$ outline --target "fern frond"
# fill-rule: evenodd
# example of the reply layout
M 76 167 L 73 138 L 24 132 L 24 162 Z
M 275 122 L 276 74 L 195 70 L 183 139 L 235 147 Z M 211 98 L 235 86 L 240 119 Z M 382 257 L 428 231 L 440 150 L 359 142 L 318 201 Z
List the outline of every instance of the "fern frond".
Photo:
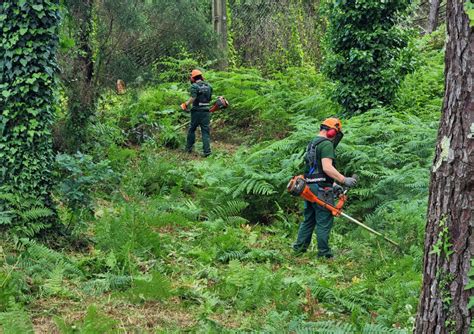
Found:
M 246 258 L 247 258 L 248 255 L 246 251 L 244 250 L 240 250 L 242 251 L 231 251 L 225 252 L 217 258 L 218 261 L 223 263 L 227 263 L 231 261 L 238 260 L 240 261 Z
M 37 219 L 50 217 L 53 215 L 53 211 L 47 208 L 41 207 L 35 207 L 37 208 L 32 208 L 26 211 L 19 212 L 20 217 L 24 220 L 26 221 L 30 221 L 37 220 Z
M 247 202 L 240 200 L 233 200 L 225 203 L 224 205 L 216 207 L 214 210 L 212 210 L 209 216 L 210 219 L 213 220 L 220 218 L 226 221 L 233 220 L 233 221 L 237 220 L 240 213 L 248 206 Z
M 407 334 L 409 333 L 405 330 L 393 328 L 389 328 L 379 324 L 366 324 L 362 330 L 362 334 Z
M 319 322 L 309 322 L 301 325 L 291 330 L 296 334 L 354 334 L 357 332 L 353 326 L 349 324 L 345 324 L 337 322 L 331 321 L 323 321 Z

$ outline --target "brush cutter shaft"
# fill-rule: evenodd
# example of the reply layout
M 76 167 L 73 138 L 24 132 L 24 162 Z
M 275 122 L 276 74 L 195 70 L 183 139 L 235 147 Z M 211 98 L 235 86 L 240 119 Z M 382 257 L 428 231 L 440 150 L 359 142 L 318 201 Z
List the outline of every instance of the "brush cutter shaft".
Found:
M 390 243 L 398 247 L 400 247 L 400 245 L 392 240 L 388 238 L 379 232 L 376 231 L 364 224 L 348 215 L 342 212 L 339 214 L 344 217 L 363 228 L 372 233 L 383 238 Z

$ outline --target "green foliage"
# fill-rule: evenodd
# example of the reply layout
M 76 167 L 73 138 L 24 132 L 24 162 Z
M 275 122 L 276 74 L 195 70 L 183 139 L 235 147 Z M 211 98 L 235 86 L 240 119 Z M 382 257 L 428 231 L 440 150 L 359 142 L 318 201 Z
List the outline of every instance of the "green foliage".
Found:
M 131 288 L 124 293 L 126 297 L 135 302 L 144 301 L 159 301 L 167 299 L 171 296 L 171 284 L 164 276 L 157 272 L 154 272 L 149 280 L 142 278 L 134 280 Z
M 92 201 L 91 194 L 101 191 L 111 190 L 116 180 L 116 175 L 109 166 L 109 161 L 103 160 L 97 163 L 93 161 L 93 157 L 78 152 L 74 155 L 62 154 L 57 155 L 56 159 L 57 171 L 57 177 L 60 181 L 58 185 L 58 194 L 64 204 L 73 211 L 77 212 L 83 209 L 92 209 Z
M 140 92 L 134 91 L 130 92 L 129 95 L 114 99 L 102 99 L 99 104 L 97 119 L 98 123 L 93 127 L 91 136 L 94 141 L 108 145 L 114 144 L 117 145 L 134 145 L 141 144 L 157 135 L 160 142 L 169 147 L 175 147 L 180 143 L 180 137 L 177 136 L 179 128 L 175 125 L 182 119 L 183 114 L 178 111 L 178 107 L 187 97 L 186 93 L 176 85 L 170 84 L 163 84 Z M 104 134 L 110 138 L 104 138 Z
M 111 87 L 111 78 L 119 78 L 130 84 L 134 83 L 138 84 L 155 79 L 156 69 L 161 70 L 159 62 L 164 61 L 170 57 L 179 58 L 184 50 L 200 61 L 205 62 L 218 59 L 223 55 L 217 46 L 217 37 L 213 30 L 211 22 L 211 10 L 210 3 L 206 1 L 185 0 L 177 2 L 172 2 L 165 0 L 143 1 L 121 0 L 106 0 L 98 3 L 96 10 L 96 42 L 99 47 L 97 51 L 96 71 L 99 83 Z
M 44 203 L 39 200 L 22 198 L 18 195 L 4 194 L 0 193 L 0 227 L 9 229 L 10 233 L 18 237 L 26 236 L 28 237 L 32 237 L 36 235 L 42 230 L 50 226 L 44 222 L 54 216 L 54 213 L 51 209 L 44 207 Z
M 95 86 L 94 69 L 94 56 L 96 44 L 94 42 L 95 31 L 94 30 L 94 3 L 86 1 L 76 1 L 64 0 L 63 5 L 64 17 L 66 22 L 62 24 L 63 35 L 65 28 L 68 28 L 68 34 L 73 40 L 69 43 L 72 47 L 61 50 L 68 59 L 68 66 L 62 66 L 61 76 L 64 83 L 64 92 L 67 97 L 67 106 L 68 110 L 66 120 L 64 124 L 64 130 L 67 134 L 64 139 L 65 147 L 61 147 L 71 153 L 75 153 L 83 149 L 88 139 L 86 135 L 90 120 L 95 113 L 97 96 L 97 87 Z
M 401 55 L 401 50 L 407 46 L 407 33 L 398 24 L 409 3 L 405 0 L 400 0 L 385 2 L 373 0 L 361 2 L 354 0 L 334 1 L 329 10 L 329 21 L 327 37 L 328 48 L 326 65 L 326 71 L 331 78 L 338 81 L 338 86 L 335 92 L 335 99 L 343 106 L 346 113 L 357 113 L 364 112 L 374 107 L 383 106 L 390 103 L 404 73 L 399 62 Z M 366 22 L 371 22 L 370 26 Z
M 333 85 L 313 68 L 309 67 L 289 68 L 284 73 L 275 73 L 269 78 L 263 77 L 260 71 L 251 69 L 237 69 L 230 72 L 211 72 L 206 75 L 213 86 L 216 94 L 225 96 L 230 101 L 230 107 L 223 112 L 219 112 L 214 115 L 219 125 L 214 127 L 217 137 L 227 140 L 235 140 L 240 144 L 244 138 L 251 143 L 266 139 L 281 138 L 285 136 L 292 127 L 292 116 L 303 113 L 312 119 L 332 114 L 338 110 L 337 104 L 330 102 L 329 96 Z M 242 137 L 251 134 L 251 138 Z
M 114 210 L 107 214 L 95 224 L 95 239 L 99 249 L 110 254 L 110 271 L 119 274 L 130 274 L 135 272 L 137 264 L 134 260 L 134 257 L 145 259 L 155 256 L 159 256 L 162 249 L 161 240 L 158 234 L 152 230 L 153 221 L 157 219 L 156 212 L 154 216 L 149 212 L 143 212 L 133 205 L 128 205 L 120 209 Z
M 44 207 L 52 208 L 50 193 L 52 189 L 51 169 L 53 158 L 51 138 L 51 125 L 53 121 L 53 114 L 55 81 L 54 76 L 56 71 L 55 54 L 58 42 L 57 31 L 59 22 L 58 1 L 45 0 L 41 2 L 24 0 L 16 2 L 5 1 L 0 4 L 0 109 L 2 113 L 0 117 L 0 191 L 4 193 L 14 193 L 25 199 L 34 199 L 41 202 Z M 50 218 L 41 219 L 44 228 Z
M 404 330 L 400 330 L 392 328 L 388 328 L 384 326 L 376 324 L 366 324 L 360 331 L 349 324 L 344 324 L 339 322 L 331 321 L 322 321 L 320 322 L 314 322 L 316 323 L 308 322 L 294 327 L 290 327 L 292 332 L 296 334 L 350 334 L 359 332 L 362 334 L 407 334 L 408 332 Z
M 91 241 L 80 252 L 68 248 L 53 250 L 39 243 L 17 238 L 0 243 L 0 312 L 14 312 L 23 306 L 35 321 L 58 313 L 57 326 L 63 333 L 130 332 L 150 331 L 165 332 L 368 333 L 407 333 L 413 326 L 421 281 L 422 247 L 427 199 L 427 187 L 442 93 L 442 57 L 438 47 L 440 35 L 413 43 L 420 54 L 416 70 L 405 78 L 395 94 L 394 104 L 372 110 L 343 121 L 345 137 L 338 148 L 338 168 L 346 174 L 359 173 L 359 185 L 349 192 L 348 213 L 402 242 L 403 253 L 341 218 L 337 218 L 330 240 L 337 258 L 330 261 L 316 258 L 316 244 L 301 256 L 294 256 L 291 247 L 301 215 L 301 202 L 288 195 L 285 190 L 288 179 L 300 171 L 306 143 L 316 135 L 321 118 L 340 113 L 340 109 L 328 99 L 335 86 L 313 69 L 302 67 L 265 77 L 255 70 L 242 69 L 231 72 L 205 72 L 218 93 L 231 100 L 231 109 L 214 114 L 214 131 L 224 143 L 216 143 L 213 157 L 203 159 L 173 150 L 185 134 L 182 127 L 188 118 L 172 110 L 187 97 L 182 83 L 166 83 L 140 90 L 131 89 L 126 95 L 105 94 L 101 100 L 99 113 L 88 133 L 94 138 L 93 157 L 85 156 L 63 156 L 61 172 L 81 194 L 77 202 L 89 203 L 90 214 L 83 217 L 83 232 Z M 186 80 L 188 61 L 156 65 L 162 80 Z M 120 173 L 119 184 L 102 176 L 111 172 L 105 159 Z M 92 300 L 100 306 L 89 308 L 86 317 L 76 322 L 78 313 L 84 313 Z M 2 195 L 0 201 L 21 202 L 12 195 Z M 100 313 L 98 309 L 113 313 L 119 323 Z M 56 196 L 64 204 L 68 193 Z M 29 209 L 18 206 L 19 212 Z M 245 145 L 230 145 L 228 141 Z
M 473 27 L 474 25 L 474 3 L 470 0 L 464 2 L 464 6 L 466 13 L 468 16 L 470 20 L 470 26 Z
M 325 25 L 325 20 L 319 10 L 320 2 L 287 0 L 273 1 L 257 1 L 227 0 L 227 6 L 228 44 L 231 57 L 231 64 L 239 66 L 248 66 L 257 67 L 267 72 L 272 72 L 284 70 L 290 67 L 301 66 L 305 64 L 318 64 L 322 61 L 321 46 L 321 39 Z
M 271 302 L 276 303 L 277 308 L 288 309 L 288 307 L 295 307 L 294 303 L 297 291 L 292 283 L 285 283 L 282 276 L 277 273 L 272 273 L 268 265 L 263 265 L 256 268 L 244 265 L 238 261 L 234 260 L 229 263 L 228 269 L 224 273 L 217 287 L 218 292 L 222 298 L 231 300 L 231 302 L 237 310 L 246 311 L 262 307 Z
M 3 329 L 2 333 L 7 334 L 12 334 L 21 333 L 30 334 L 34 333 L 33 326 L 31 321 L 28 315 L 25 311 L 12 311 L 0 313 L 0 324 L 2 329 Z

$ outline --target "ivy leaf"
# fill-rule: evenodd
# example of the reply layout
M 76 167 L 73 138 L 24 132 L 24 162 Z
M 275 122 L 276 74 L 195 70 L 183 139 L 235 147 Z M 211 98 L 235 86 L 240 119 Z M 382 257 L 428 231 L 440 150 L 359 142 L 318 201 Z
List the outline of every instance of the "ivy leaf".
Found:
M 469 302 L 467 306 L 468 309 L 472 309 L 470 308 L 474 307 L 474 298 L 472 297 L 471 297 Z
M 43 5 L 39 4 L 37 5 L 32 5 L 32 7 L 34 10 L 39 12 L 43 10 L 44 6 L 43 8 Z
M 4 90 L 2 93 L 3 97 L 8 98 L 10 95 L 11 97 L 11 92 L 8 90 Z

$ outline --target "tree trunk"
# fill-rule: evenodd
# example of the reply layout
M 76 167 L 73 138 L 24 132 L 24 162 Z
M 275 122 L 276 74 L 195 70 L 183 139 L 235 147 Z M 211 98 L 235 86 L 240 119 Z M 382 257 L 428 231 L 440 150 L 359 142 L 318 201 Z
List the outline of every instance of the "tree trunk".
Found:
M 474 206 L 474 141 L 473 137 L 474 127 L 474 32 L 464 8 L 462 1 L 448 0 L 447 7 L 447 25 L 448 39 L 446 47 L 445 88 L 443 111 L 438 137 L 438 141 L 431 178 L 429 203 L 424 250 L 424 272 L 422 289 L 416 322 L 415 333 L 468 333 L 473 315 L 473 309 L 468 309 L 467 305 L 473 294 L 472 290 L 464 290 L 469 280 L 468 275 L 474 252 L 474 236 L 471 231 L 474 224 L 473 210 Z
M 75 37 L 77 48 L 75 55 L 71 63 L 72 69 L 70 77 L 66 79 L 68 87 L 68 108 L 69 112 L 67 124 L 67 128 L 70 138 L 68 145 L 68 151 L 73 152 L 80 150 L 85 141 L 86 135 L 86 131 L 90 118 L 95 112 L 96 93 L 93 80 L 94 74 L 94 66 L 92 45 L 93 21 L 93 4 L 94 0 L 89 0 L 79 1 L 73 0 L 67 2 L 74 25 L 77 32 Z
M 227 61 L 228 54 L 227 37 L 227 0 L 213 0 L 212 5 L 213 20 L 214 30 L 217 34 L 219 38 L 219 47 L 223 52 L 224 56 L 219 63 L 219 68 L 223 69 L 227 68 L 228 64 L 228 59 Z
M 430 8 L 428 24 L 428 33 L 431 33 L 437 29 L 438 24 L 438 20 L 440 4 L 440 0 L 431 0 L 430 3 Z

